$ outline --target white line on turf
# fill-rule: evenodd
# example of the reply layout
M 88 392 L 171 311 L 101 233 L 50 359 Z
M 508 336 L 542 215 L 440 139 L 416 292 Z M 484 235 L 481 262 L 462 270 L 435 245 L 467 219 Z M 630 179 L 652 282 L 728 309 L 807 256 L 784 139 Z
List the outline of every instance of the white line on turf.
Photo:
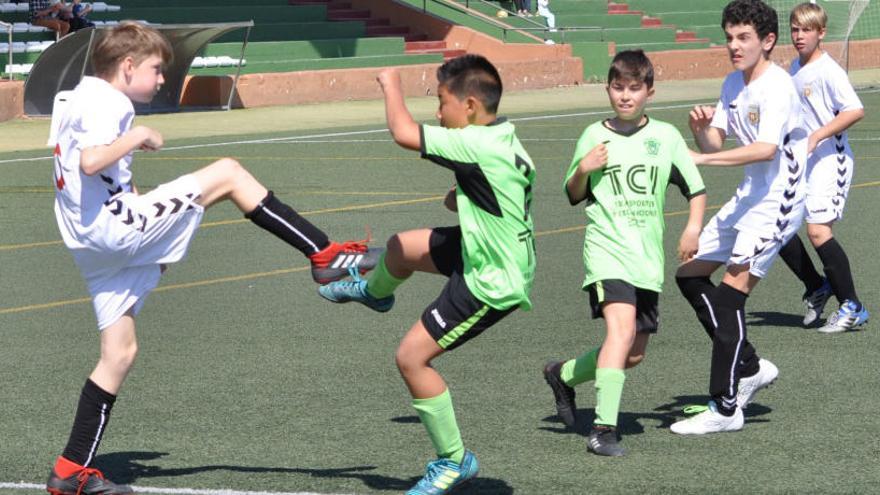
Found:
M 131 486 L 136 493 L 148 493 L 164 495 L 344 495 L 342 494 L 323 494 L 315 492 L 281 492 L 259 491 L 243 491 L 227 489 L 202 489 L 180 488 L 166 488 L 139 486 Z M 0 489 L 21 490 L 45 490 L 45 484 L 19 483 L 0 482 Z

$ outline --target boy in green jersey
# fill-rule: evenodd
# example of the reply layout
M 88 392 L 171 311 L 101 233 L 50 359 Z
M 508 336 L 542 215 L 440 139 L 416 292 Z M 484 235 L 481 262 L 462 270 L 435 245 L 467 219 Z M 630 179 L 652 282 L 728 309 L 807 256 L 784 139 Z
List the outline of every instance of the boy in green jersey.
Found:
M 600 455 L 621 457 L 626 452 L 619 444 L 616 428 L 626 369 L 635 366 L 643 360 L 650 335 L 658 330 L 658 297 L 662 287 L 664 271 L 663 231 L 665 227 L 663 214 L 667 185 L 676 184 L 689 202 L 689 219 L 679 241 L 678 258 L 683 261 L 690 259 L 697 249 L 706 202 L 704 185 L 681 134 L 670 124 L 648 118 L 644 108 L 653 92 L 653 66 L 642 50 L 618 52 L 609 69 L 607 92 L 616 117 L 591 124 L 582 134 L 566 176 L 564 187 L 571 205 L 586 201 L 587 222 L 583 256 L 586 272 L 583 288 L 588 293 L 593 318 L 605 318 L 606 334 L 603 345 L 577 358 L 562 362 L 549 362 L 544 369 L 544 376 L 554 393 L 558 415 L 568 427 L 575 426 L 575 385 L 594 380 L 597 391 L 596 417 L 588 438 L 588 450 Z
M 466 55 L 446 62 L 437 70 L 440 126 L 419 125 L 414 121 L 404 102 L 399 73 L 395 68 L 383 70 L 377 78 L 384 92 L 388 127 L 396 143 L 406 149 L 419 150 L 422 157 L 455 172 L 456 185 L 446 197 L 446 207 L 458 213 L 460 226 L 405 231 L 392 236 L 387 243 L 388 249 L 369 280 L 360 279 L 353 269 L 353 280 L 328 284 L 318 289 L 323 297 L 337 303 L 357 301 L 377 311 L 388 311 L 393 306 L 395 289 L 416 271 L 446 275 L 449 279 L 440 296 L 429 305 L 403 338 L 396 353 L 397 366 L 413 398 L 413 403 L 439 457 L 427 465 L 425 476 L 408 491 L 407 495 L 436 495 L 446 493 L 478 474 L 477 458 L 463 446 L 446 382 L 431 365 L 433 359 L 478 335 L 518 308 L 531 309 L 529 297 L 535 270 L 533 226 L 530 211 L 535 168 L 515 134 L 514 126 L 496 114 L 503 87 L 496 68 L 482 56 Z

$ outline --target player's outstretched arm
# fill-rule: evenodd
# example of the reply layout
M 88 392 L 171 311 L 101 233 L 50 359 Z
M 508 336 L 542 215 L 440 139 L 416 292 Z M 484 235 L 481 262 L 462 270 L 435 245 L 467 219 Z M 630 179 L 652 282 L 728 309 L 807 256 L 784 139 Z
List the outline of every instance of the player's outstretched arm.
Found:
M 820 142 L 834 135 L 841 133 L 859 121 L 864 117 L 864 109 L 860 108 L 858 109 L 840 112 L 837 116 L 826 124 L 812 133 L 808 139 L 808 153 L 812 153 Z
M 605 143 L 600 143 L 582 157 L 576 169 L 566 184 L 566 190 L 569 198 L 570 204 L 574 205 L 586 199 L 589 177 L 592 172 L 606 166 L 608 159 L 608 152 Z
M 694 154 L 692 157 L 697 165 L 718 166 L 740 166 L 752 163 L 770 160 L 774 158 L 777 151 L 777 145 L 775 144 L 756 141 L 748 145 L 732 149 L 711 153 Z
M 688 221 L 680 237 L 678 249 L 678 257 L 681 262 L 686 262 L 693 258 L 697 252 L 699 243 L 699 236 L 701 232 L 707 200 L 707 194 L 700 194 L 689 199 L 689 216 Z
M 80 166 L 85 174 L 91 176 L 101 171 L 136 149 L 141 149 L 150 151 L 160 149 L 163 145 L 163 138 L 159 132 L 144 126 L 136 126 L 108 145 L 90 147 L 82 150 L 80 160 Z
M 394 68 L 388 68 L 380 72 L 377 79 L 384 94 L 387 124 L 395 142 L 406 149 L 419 150 L 421 146 L 419 125 L 414 120 L 405 104 L 399 71 Z

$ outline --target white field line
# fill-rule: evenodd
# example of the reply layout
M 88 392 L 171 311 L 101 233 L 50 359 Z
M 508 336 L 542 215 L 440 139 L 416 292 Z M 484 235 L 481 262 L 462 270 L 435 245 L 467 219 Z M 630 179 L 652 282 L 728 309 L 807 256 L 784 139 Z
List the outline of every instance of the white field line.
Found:
M 228 489 L 202 489 L 180 488 L 165 488 L 141 486 L 131 486 L 136 493 L 147 493 L 167 495 L 343 495 L 341 494 L 324 494 L 313 492 L 280 492 L 258 491 L 243 491 Z M 45 490 L 45 484 L 0 482 L 0 489 L 19 490 Z

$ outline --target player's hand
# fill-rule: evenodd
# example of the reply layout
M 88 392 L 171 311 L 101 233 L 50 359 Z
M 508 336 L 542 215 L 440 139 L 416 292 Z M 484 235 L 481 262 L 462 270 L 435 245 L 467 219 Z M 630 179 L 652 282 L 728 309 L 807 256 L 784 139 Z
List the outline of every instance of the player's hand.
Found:
M 600 143 L 592 149 L 580 160 L 579 167 L 582 172 L 587 173 L 603 168 L 607 165 L 608 157 L 608 150 L 604 143 Z
M 698 250 L 699 242 L 700 228 L 691 229 L 687 227 L 682 233 L 679 243 L 677 253 L 679 261 L 686 262 L 693 258 L 696 254 Z
M 164 140 L 161 134 L 155 130 L 145 126 L 139 126 L 132 130 L 142 133 L 141 134 L 141 144 L 139 148 L 144 151 L 156 151 L 162 148 L 164 144 Z
M 383 91 L 390 87 L 395 86 L 399 86 L 401 81 L 400 76 L 399 69 L 391 67 L 384 69 L 378 74 L 377 79 Z
M 451 188 L 447 193 L 444 199 L 444 206 L 449 210 L 453 212 L 458 212 L 457 205 L 457 199 L 456 195 L 457 185 Z
M 689 126 L 693 133 L 701 133 L 710 125 L 715 113 L 715 108 L 711 106 L 697 105 L 689 112 Z
M 807 155 L 812 154 L 820 142 L 816 134 L 817 133 L 813 133 L 808 137 L 807 148 Z

